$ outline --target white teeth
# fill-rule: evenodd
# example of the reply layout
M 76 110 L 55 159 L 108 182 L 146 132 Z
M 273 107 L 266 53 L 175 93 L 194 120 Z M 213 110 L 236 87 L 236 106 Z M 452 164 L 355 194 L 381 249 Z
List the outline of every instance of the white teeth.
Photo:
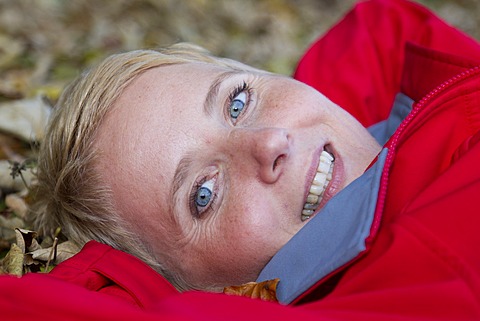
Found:
M 315 203 L 313 204 L 309 203 L 305 203 L 303 209 L 308 209 L 315 210 L 317 208 L 317 204 Z
M 304 209 L 303 211 L 302 209 L 302 215 L 304 215 L 308 216 L 312 215 L 314 211 L 312 210 L 308 210 Z
M 321 161 L 320 160 L 319 165 L 317 170 L 320 172 L 324 173 L 328 173 L 331 162 L 325 161 Z
M 322 194 L 323 190 L 323 186 L 311 185 L 310 192 L 311 194 L 319 196 Z
M 323 186 L 327 178 L 328 171 L 324 173 L 322 172 L 317 172 L 314 178 L 313 183 L 314 184 L 318 186 L 324 187 Z
M 321 156 L 320 154 L 320 159 L 321 161 L 323 157 L 324 158 L 328 160 L 329 162 L 333 162 L 334 160 L 334 156 L 329 153 L 325 151 L 322 151 Z
M 319 197 L 316 195 L 309 194 L 307 197 L 307 204 L 308 202 L 311 206 L 311 204 L 315 204 L 318 203 Z
M 323 150 L 320 156 L 320 161 L 314 178 L 312 184 L 310 188 L 310 192 L 304 205 L 301 216 L 302 221 L 308 220 L 313 213 L 314 213 L 323 197 L 326 187 L 331 180 L 332 176 L 334 161 L 334 157 L 329 153 Z

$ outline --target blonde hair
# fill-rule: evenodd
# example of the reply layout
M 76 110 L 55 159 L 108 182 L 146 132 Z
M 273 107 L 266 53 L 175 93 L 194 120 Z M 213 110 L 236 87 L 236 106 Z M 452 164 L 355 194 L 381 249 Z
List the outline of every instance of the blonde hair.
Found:
M 167 48 L 156 50 L 139 50 L 112 55 L 90 70 L 82 74 L 66 88 L 56 105 L 46 132 L 46 137 L 41 146 L 38 159 L 38 183 L 35 194 L 36 202 L 32 207 L 36 219 L 35 224 L 40 233 L 49 234 L 59 226 L 65 236 L 81 245 L 91 240 L 95 240 L 131 254 L 141 259 L 164 276 L 180 290 L 192 289 L 175 271 L 168 271 L 157 261 L 146 243 L 141 240 L 120 216 L 113 203 L 111 191 L 102 180 L 94 165 L 94 161 L 98 155 L 93 147 L 96 133 L 104 118 L 123 91 L 133 79 L 149 69 L 162 66 L 191 62 L 201 62 L 219 65 L 236 70 L 255 70 L 236 61 L 210 55 L 207 51 L 200 47 L 189 44 L 178 44 Z

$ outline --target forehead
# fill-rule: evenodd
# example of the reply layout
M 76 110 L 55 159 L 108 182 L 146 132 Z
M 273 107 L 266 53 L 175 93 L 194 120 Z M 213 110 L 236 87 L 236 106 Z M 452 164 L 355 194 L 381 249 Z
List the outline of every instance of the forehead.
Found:
M 162 150 L 168 154 L 170 146 L 180 148 L 182 138 L 186 133 L 199 128 L 198 123 L 191 120 L 198 120 L 207 94 L 212 84 L 217 77 L 228 70 L 219 66 L 202 63 L 187 63 L 158 67 L 146 71 L 131 82 L 117 100 L 102 127 L 103 131 L 109 132 L 115 142 L 121 142 L 122 148 L 128 148 L 130 152 L 139 153 L 143 155 L 148 151 L 154 149 L 161 140 Z M 175 154 L 170 154 L 168 159 L 175 160 Z
M 200 112 L 209 90 L 215 80 L 221 75 L 231 70 L 216 65 L 201 63 L 186 63 L 153 68 L 145 72 L 132 81 L 120 96 L 114 106 L 111 118 L 115 118 L 126 125 L 134 127 L 140 126 L 137 130 L 131 131 L 130 134 L 139 134 L 146 139 L 145 132 L 162 128 L 165 135 L 170 130 L 177 132 L 181 131 L 181 126 L 190 126 L 191 118 L 184 116 L 186 115 Z
M 162 103 L 163 108 L 169 108 L 168 98 L 176 98 L 174 102 L 182 98 L 188 99 L 192 91 L 199 92 L 203 89 L 208 88 L 211 82 L 217 75 L 232 70 L 227 68 L 216 65 L 203 63 L 183 63 L 152 68 L 139 75 L 124 91 L 121 95 L 117 104 L 120 105 L 125 101 L 129 101 L 133 100 L 138 101 L 155 97 Z

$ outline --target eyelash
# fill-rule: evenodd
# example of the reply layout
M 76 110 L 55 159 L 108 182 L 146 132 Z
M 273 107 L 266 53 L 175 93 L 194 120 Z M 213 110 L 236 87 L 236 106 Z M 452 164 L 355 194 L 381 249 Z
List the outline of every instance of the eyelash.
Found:
M 242 84 L 237 85 L 232 91 L 229 95 L 227 102 L 227 105 L 225 109 L 227 113 L 228 118 L 230 118 L 230 116 L 228 115 L 230 107 L 238 95 L 244 92 L 246 93 L 246 97 L 245 106 L 240 115 L 244 113 L 246 108 L 248 108 L 249 105 L 251 101 L 252 91 L 251 87 L 244 81 L 243 80 Z M 235 124 L 237 120 L 237 119 L 233 120 L 232 120 Z
M 194 185 L 190 193 L 189 198 L 189 204 L 190 210 L 194 217 L 199 218 L 207 213 L 208 214 L 214 207 L 216 200 L 217 196 L 216 183 L 215 181 L 214 187 L 212 191 L 212 197 L 210 201 L 203 211 L 199 212 L 197 208 L 195 200 L 196 198 L 197 193 L 201 187 L 207 180 L 208 179 L 214 179 L 213 178 L 203 177 L 202 178 L 195 181 Z
M 244 81 L 243 80 L 242 84 L 237 85 L 230 94 L 229 97 L 229 103 L 233 102 L 234 98 L 239 94 L 242 92 L 247 91 L 247 94 L 250 89 L 248 84 Z

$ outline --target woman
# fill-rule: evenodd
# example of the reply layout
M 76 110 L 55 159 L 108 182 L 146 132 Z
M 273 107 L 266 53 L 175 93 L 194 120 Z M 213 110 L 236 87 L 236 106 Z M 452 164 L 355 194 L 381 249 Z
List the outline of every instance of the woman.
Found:
M 61 306 L 51 315 L 81 318 L 243 319 L 248 318 L 354 320 L 472 320 L 480 318 L 480 268 L 477 195 L 480 189 L 480 172 L 476 165 L 480 156 L 479 74 L 480 48 L 478 44 L 415 4 L 400 0 L 363 2 L 306 53 L 299 66 L 295 77 L 321 90 L 329 99 L 301 83 L 187 49 L 170 49 L 165 56 L 152 52 L 136 52 L 112 57 L 72 85 L 64 95 L 52 123 L 39 170 L 43 192 L 56 192 L 42 203 L 46 214 L 40 224 L 52 228 L 60 224 L 70 238 L 84 242 L 93 239 L 130 253 L 146 261 L 179 289 L 221 290 L 225 285 L 279 278 L 278 300 L 293 307 L 198 291 L 179 294 L 165 280 L 132 256 L 95 242 L 89 242 L 78 255 L 57 267 L 50 275 L 29 275 L 19 280 L 3 279 L 1 284 L 12 292 L 12 301 L 26 287 L 33 291 L 47 285 L 54 291 L 41 310 L 46 315 L 45 305 Z M 345 107 L 361 124 L 331 101 Z
M 139 239 L 140 249 L 150 249 L 152 260 L 181 289 L 204 289 L 220 291 L 226 286 L 255 280 L 262 268 L 281 247 L 306 224 L 306 219 L 318 210 L 337 192 L 363 173 L 380 149 L 373 137 L 351 116 L 311 88 L 288 78 L 257 71 L 237 63 L 222 67 L 215 58 L 211 64 L 192 59 L 178 62 L 145 70 L 169 58 L 156 52 L 141 51 L 128 53 L 112 59 L 91 72 L 67 91 L 68 101 L 61 100 L 43 149 L 49 153 L 39 165 L 43 190 L 37 195 L 51 195 L 46 201 L 45 219 L 56 219 L 50 227 L 63 226 L 68 235 L 76 235 L 81 239 L 95 238 L 132 253 L 141 253 L 139 249 L 126 247 L 130 239 Z M 110 93 L 120 93 L 111 104 L 96 93 L 104 95 L 106 91 L 92 84 L 105 83 L 104 74 L 115 79 L 116 83 Z M 87 190 L 88 194 L 72 206 L 70 199 L 83 194 L 65 191 L 66 200 L 52 192 L 57 184 L 76 191 Z M 134 237 L 116 241 L 119 228 L 110 226 L 111 217 L 116 217 Z M 110 191 L 111 196 L 94 209 L 87 201 L 100 202 L 92 186 Z M 90 86 L 79 102 L 73 100 L 79 87 Z M 143 72 L 137 76 L 132 76 L 132 71 L 121 67 L 129 64 Z M 81 163 L 85 158 L 92 161 L 81 167 L 70 169 L 69 164 Z M 108 215 L 101 205 L 112 203 L 113 213 Z M 68 152 L 70 145 L 79 145 L 78 152 Z M 113 77 L 104 71 L 107 67 L 116 71 Z M 106 226 L 96 225 L 96 221 L 104 217 Z M 199 51 L 197 56 L 203 60 L 210 58 Z M 326 164 L 320 173 L 315 174 L 319 164 Z M 93 222 L 92 226 L 85 224 L 85 215 Z M 128 85 L 121 84 L 117 79 L 128 79 Z M 57 144 L 60 136 L 68 143 Z M 72 226 L 71 222 L 80 222 L 83 226 Z M 98 106 L 104 107 L 105 115 L 101 114 Z M 310 188 L 315 193 L 307 200 Z M 51 163 L 57 166 L 45 170 Z M 96 113 L 91 121 L 90 111 Z

